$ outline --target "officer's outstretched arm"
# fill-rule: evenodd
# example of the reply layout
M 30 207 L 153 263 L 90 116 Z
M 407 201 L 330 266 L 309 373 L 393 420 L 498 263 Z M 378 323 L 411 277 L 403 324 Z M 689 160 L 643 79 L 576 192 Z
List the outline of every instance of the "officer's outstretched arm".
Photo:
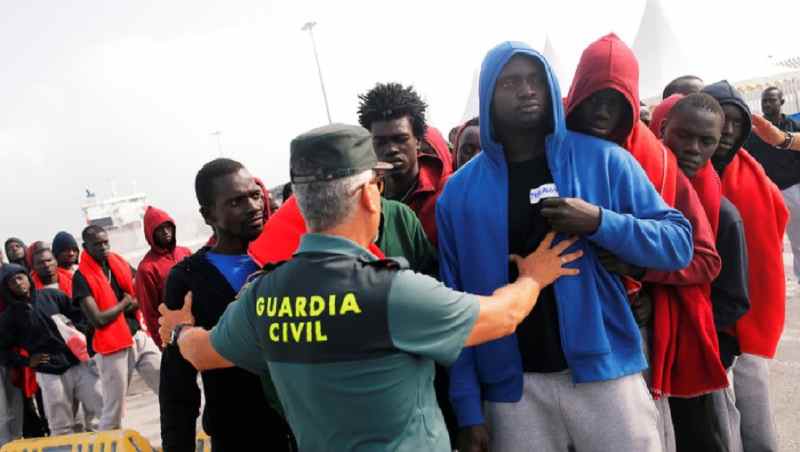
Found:
M 577 238 L 566 239 L 553 246 L 555 233 L 551 232 L 544 239 L 536 250 L 524 258 L 512 254 L 511 260 L 515 262 L 519 270 L 519 277 L 515 282 L 497 289 L 491 296 L 479 298 L 480 305 L 478 318 L 465 343 L 466 346 L 476 345 L 512 334 L 536 304 L 540 290 L 562 276 L 579 274 L 578 268 L 567 268 L 563 266 L 578 259 L 584 254 L 580 250 L 572 253 L 563 254 L 566 249 L 576 242 Z
M 209 331 L 199 327 L 193 327 L 182 332 L 177 342 L 179 348 L 182 356 L 194 366 L 197 370 L 202 371 L 213 369 L 233 367 L 235 365 L 223 357 L 215 350 L 211 342 Z

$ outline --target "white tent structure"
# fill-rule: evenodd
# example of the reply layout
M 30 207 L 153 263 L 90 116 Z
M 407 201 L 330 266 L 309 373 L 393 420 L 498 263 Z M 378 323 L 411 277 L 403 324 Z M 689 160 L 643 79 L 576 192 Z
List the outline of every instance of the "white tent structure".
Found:
M 544 48 L 542 54 L 549 63 L 559 82 L 561 90 L 562 96 L 566 96 L 570 86 L 573 75 L 573 72 L 568 73 L 565 71 L 564 66 L 559 55 L 556 51 L 552 41 L 548 33 L 545 38 Z
M 690 50 L 682 45 L 681 41 L 674 32 L 664 13 L 661 0 L 648 0 L 640 24 L 633 46 L 633 50 L 639 62 L 640 68 L 640 97 L 647 103 L 657 103 L 666 84 L 678 76 L 689 74 L 701 76 L 708 84 L 725 78 L 738 88 L 753 111 L 760 112 L 760 94 L 766 87 L 775 85 L 783 88 L 787 101 L 784 108 L 785 113 L 800 111 L 800 72 L 790 66 L 774 64 L 766 58 L 762 59 L 752 54 L 743 53 L 740 58 L 731 59 L 728 65 L 716 63 L 711 67 L 702 56 L 707 53 L 722 51 L 713 44 L 719 45 L 716 40 L 708 43 L 695 42 Z
M 461 120 L 462 124 L 470 119 L 479 116 L 479 77 L 480 69 L 476 68 L 473 73 L 470 92 L 467 101 Z
M 666 20 L 660 1 L 656 0 L 648 0 L 632 48 L 639 62 L 640 70 L 640 95 L 642 99 L 659 95 L 667 83 L 676 77 L 686 74 L 686 70 L 681 67 L 692 67 L 692 62 L 688 62 L 679 40 L 670 25 Z
M 640 99 L 652 106 L 660 101 L 663 88 L 672 80 L 680 76 L 690 74 L 699 76 L 708 83 L 726 79 L 737 86 L 754 112 L 760 112 L 760 93 L 768 86 L 780 86 L 787 100 L 783 111 L 788 114 L 800 111 L 800 57 L 781 59 L 776 63 L 765 57 L 759 57 L 756 51 L 742 51 L 732 58 L 707 58 L 708 55 L 724 55 L 724 42 L 717 40 L 703 40 L 686 43 L 676 34 L 665 13 L 664 7 L 669 7 L 670 3 L 660 0 L 647 0 L 632 47 L 640 66 Z M 571 60 L 556 51 L 549 34 L 546 34 L 542 52 L 557 75 L 562 89 L 562 95 L 566 96 L 571 82 L 572 72 L 565 72 L 563 62 Z M 478 115 L 478 72 L 476 68 L 463 116 L 464 121 Z M 584 49 L 569 49 L 579 53 Z

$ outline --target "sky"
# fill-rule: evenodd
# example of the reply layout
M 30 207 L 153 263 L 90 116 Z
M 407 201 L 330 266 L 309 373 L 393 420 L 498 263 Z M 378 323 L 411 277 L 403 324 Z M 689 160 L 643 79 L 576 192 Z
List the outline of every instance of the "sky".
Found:
M 528 2 L 497 0 L 491 2 L 410 0 L 403 2 L 358 1 L 170 0 L 85 0 L 78 2 L 0 0 L 0 201 L 0 240 L 15 235 L 27 241 L 50 240 L 59 229 L 79 233 L 84 221 L 80 208 L 87 187 L 103 199 L 115 187 L 118 193 L 147 192 L 149 202 L 170 212 L 182 224 L 199 220 L 192 180 L 202 164 L 221 154 L 240 161 L 270 186 L 288 181 L 289 142 L 296 135 L 327 122 L 309 35 L 300 29 L 306 21 L 317 21 L 314 31 L 333 121 L 356 123 L 357 96 L 381 81 L 412 84 L 429 104 L 428 121 L 445 133 L 462 120 L 477 69 L 486 51 L 503 40 L 522 40 L 541 50 L 548 35 L 566 73 L 572 73 L 584 47 L 611 30 L 632 46 L 647 0 Z M 664 13 L 679 41 L 674 44 L 703 59 L 676 62 L 675 72 L 689 61 L 702 61 L 702 75 L 738 77 L 767 60 L 768 55 L 786 57 L 798 55 L 798 34 L 793 35 L 780 17 L 800 17 L 800 1 L 765 0 L 746 8 L 723 1 L 670 0 L 661 2 Z

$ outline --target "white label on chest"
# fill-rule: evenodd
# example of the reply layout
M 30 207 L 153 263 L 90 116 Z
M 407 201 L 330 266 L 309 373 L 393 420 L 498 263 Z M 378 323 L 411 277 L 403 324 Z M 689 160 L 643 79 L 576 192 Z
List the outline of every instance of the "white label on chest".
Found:
M 534 205 L 539 203 L 542 199 L 549 198 L 557 197 L 559 196 L 558 192 L 554 183 L 548 183 L 532 189 L 531 189 L 529 194 L 530 200 L 530 204 Z

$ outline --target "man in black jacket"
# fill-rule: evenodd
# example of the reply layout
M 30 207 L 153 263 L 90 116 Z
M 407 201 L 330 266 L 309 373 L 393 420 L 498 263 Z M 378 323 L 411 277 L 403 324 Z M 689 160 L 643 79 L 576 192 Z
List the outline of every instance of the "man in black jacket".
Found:
M 78 401 L 83 405 L 87 425 L 92 429 L 96 429 L 99 415 L 102 409 L 102 396 L 98 374 L 89 361 L 81 362 L 67 345 L 57 325 L 60 322 L 63 328 L 69 320 L 74 327 L 83 332 L 87 331 L 87 324 L 80 311 L 63 292 L 56 289 L 35 289 L 24 267 L 14 264 L 7 264 L 0 276 L 0 291 L 4 299 L 8 301 L 8 307 L 0 316 L 0 364 L 28 366 L 36 372 L 36 379 L 41 389 L 51 435 L 60 435 L 72 433 L 76 427 L 82 430 L 81 424 L 74 421 Z M 11 349 L 14 347 L 22 347 L 30 353 L 30 357 L 24 357 Z M 88 359 L 85 349 L 81 355 Z
M 215 229 L 217 240 L 213 246 L 203 248 L 171 269 L 166 286 L 166 307 L 174 310 L 183 308 L 185 295 L 191 291 L 192 300 L 191 309 L 195 325 L 210 329 L 216 324 L 228 305 L 232 302 L 250 274 L 259 269 L 247 254 L 247 245 L 261 233 L 265 219 L 263 205 L 266 201 L 254 179 L 240 163 L 227 159 L 217 159 L 206 164 L 197 174 L 195 188 L 200 210 L 207 224 Z M 211 436 L 212 450 L 226 452 L 252 449 L 256 437 L 263 442 L 264 450 L 276 451 L 289 450 L 290 432 L 288 425 L 265 397 L 260 376 L 239 367 L 202 372 L 202 377 L 206 403 L 203 415 L 203 428 Z M 196 382 L 197 370 L 182 357 L 177 347 L 167 346 L 164 351 L 162 360 L 160 394 L 162 444 L 165 452 L 187 452 L 195 450 L 195 427 L 200 405 L 200 392 Z

